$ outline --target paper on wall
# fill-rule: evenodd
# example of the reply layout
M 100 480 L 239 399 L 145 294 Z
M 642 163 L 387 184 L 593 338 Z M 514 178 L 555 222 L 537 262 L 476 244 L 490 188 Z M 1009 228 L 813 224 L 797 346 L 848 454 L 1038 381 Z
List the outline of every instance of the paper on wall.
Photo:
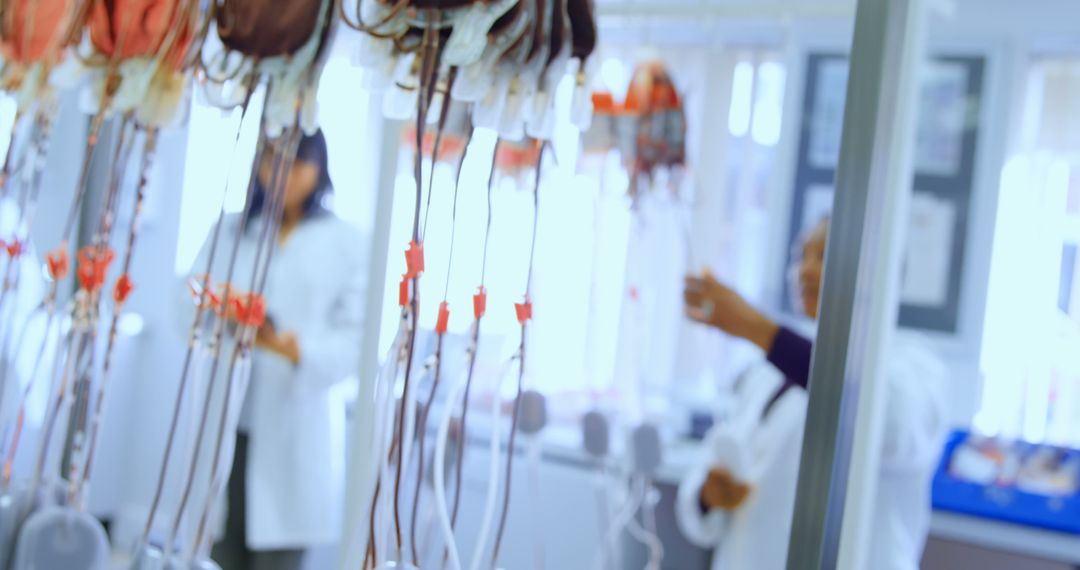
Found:
M 956 217 L 956 206 L 948 200 L 939 198 L 928 192 L 915 191 L 911 199 L 910 224 L 901 285 L 901 300 L 902 304 L 930 308 L 942 308 L 947 305 Z

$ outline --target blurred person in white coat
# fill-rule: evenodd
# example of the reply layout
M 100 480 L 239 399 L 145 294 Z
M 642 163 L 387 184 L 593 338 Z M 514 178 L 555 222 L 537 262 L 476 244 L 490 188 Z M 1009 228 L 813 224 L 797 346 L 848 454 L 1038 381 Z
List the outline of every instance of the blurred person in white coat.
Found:
M 355 375 L 359 367 L 368 242 L 362 234 L 324 208 L 324 201 L 332 191 L 325 138 L 318 132 L 301 139 L 293 166 L 286 177 L 280 235 L 272 258 L 265 293 L 267 321 L 258 331 L 252 370 L 238 423 L 234 458 L 226 493 L 228 505 L 223 534 L 213 548 L 212 557 L 226 570 L 299 570 L 308 548 L 335 544 L 340 540 L 344 481 L 345 445 L 345 403 L 334 386 Z M 213 274 L 223 276 L 233 239 L 240 234 L 236 287 L 248 286 L 264 218 L 270 208 L 268 190 L 276 162 L 270 144 L 256 172 L 257 180 L 247 217 L 236 216 L 226 219 Z M 194 268 L 203 271 L 209 251 L 205 245 Z
M 691 542 L 706 548 L 716 548 L 712 570 L 785 569 L 793 515 L 806 410 L 812 341 L 778 324 L 746 302 L 738 293 L 707 275 L 687 278 L 685 297 L 689 317 L 755 344 L 765 352 L 774 372 L 756 372 L 742 381 L 736 397 L 740 402 L 740 415 L 713 428 L 704 441 L 701 465 L 686 477 L 680 488 L 677 509 L 680 527 Z M 888 382 L 880 480 L 875 500 L 872 538 L 868 561 L 872 568 L 884 570 L 916 570 L 919 566 L 931 518 L 931 484 L 947 431 L 943 395 L 945 372 L 938 358 L 913 337 L 898 333 L 890 350 L 884 380 Z M 828 227 L 824 221 L 804 241 L 801 259 L 792 273 L 802 307 L 808 316 L 816 320 Z

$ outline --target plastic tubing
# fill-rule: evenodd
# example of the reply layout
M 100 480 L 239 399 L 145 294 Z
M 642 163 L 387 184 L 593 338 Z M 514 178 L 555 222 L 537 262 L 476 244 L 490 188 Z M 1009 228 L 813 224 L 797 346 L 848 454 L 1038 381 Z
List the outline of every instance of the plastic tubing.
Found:
M 400 561 L 401 553 L 397 547 L 393 529 L 393 499 L 392 486 L 395 474 L 395 461 L 391 461 L 389 456 L 395 452 L 395 441 L 397 445 L 396 453 L 402 453 L 403 435 L 395 429 L 396 413 L 387 413 L 384 419 L 383 440 L 389 439 L 389 444 L 383 449 L 383 455 L 380 459 L 380 472 L 384 487 L 380 496 L 381 514 L 391 519 L 384 524 L 376 525 L 375 529 L 382 528 L 387 530 L 383 533 L 375 532 L 383 535 L 377 545 L 377 550 L 384 553 L 387 560 Z M 394 379 L 388 386 L 387 396 L 388 412 L 397 409 L 391 406 L 394 402 L 397 382 L 399 375 L 395 374 Z M 399 408 L 404 411 L 404 407 Z
M 609 521 L 612 517 L 611 501 L 611 497 L 609 496 L 607 484 L 609 481 L 603 463 L 598 463 L 597 468 L 595 486 L 598 511 L 598 526 L 599 536 L 604 537 L 608 536 Z M 616 545 L 610 544 L 605 541 L 600 543 L 600 549 L 606 551 L 615 549 Z
M 491 433 L 489 474 L 488 478 L 489 484 L 488 491 L 485 501 L 484 514 L 470 566 L 470 570 L 480 570 L 484 552 L 488 537 L 491 533 L 498 498 L 500 457 L 500 436 L 498 427 L 500 416 L 500 397 L 501 387 L 506 374 L 500 374 L 499 379 L 493 393 L 492 414 L 492 423 L 493 427 Z M 512 453 L 512 449 L 507 451 Z
M 397 334 L 385 359 L 376 376 L 370 413 L 372 419 L 369 455 L 374 458 L 374 465 L 370 473 L 370 483 L 372 488 L 369 521 L 366 537 L 368 544 L 365 555 L 364 569 L 370 568 L 368 562 L 377 563 L 378 545 L 376 539 L 374 522 L 380 503 L 380 498 L 384 496 L 383 487 L 385 483 L 384 468 L 387 461 L 390 445 L 386 444 L 388 433 L 392 428 L 393 417 L 389 412 L 392 405 L 390 396 L 399 369 L 404 340 L 408 333 L 406 322 L 402 320 Z
M 376 531 L 377 528 L 388 528 L 388 525 L 374 525 L 378 515 L 390 513 L 392 496 L 390 485 L 393 481 L 392 460 L 389 455 L 394 452 L 394 441 L 398 434 L 395 429 L 395 392 L 397 383 L 402 371 L 401 361 L 409 335 L 408 324 L 403 320 L 391 349 L 377 380 L 373 446 L 376 460 L 376 470 L 374 475 L 376 491 L 372 494 L 371 519 L 373 523 L 368 531 L 375 553 L 381 552 L 386 553 L 391 551 L 385 540 L 389 537 L 387 533 Z M 377 564 L 378 560 L 373 560 L 373 564 Z
M 546 567 L 543 544 L 543 527 L 541 523 L 540 508 L 537 503 L 540 495 L 540 473 L 541 449 L 538 434 L 531 434 L 526 448 L 528 468 L 529 507 L 532 524 L 531 532 L 533 541 L 534 555 L 534 570 L 541 570 Z
M 445 460 L 448 442 L 450 425 L 453 415 L 454 405 L 463 395 L 465 383 L 462 379 L 456 383 L 452 391 L 444 414 L 438 428 L 434 461 L 434 491 L 436 502 L 436 513 L 444 539 L 444 544 L 448 552 L 451 570 L 462 570 L 462 567 L 447 502 L 445 474 Z M 458 445 L 464 445 L 463 438 Z
M 648 496 L 652 490 L 651 484 L 642 481 L 642 487 L 637 492 L 642 498 L 642 509 L 648 529 L 642 527 L 635 517 L 631 516 L 628 522 L 627 527 L 631 535 L 639 542 L 646 546 L 649 551 L 649 558 L 645 570 L 660 570 L 664 552 L 663 546 L 655 530 L 655 513 Z
M 641 493 L 632 490 L 631 495 L 624 508 L 612 522 L 602 543 L 606 545 L 611 543 L 617 539 L 618 535 L 630 522 L 634 515 L 639 509 L 644 498 Z M 596 570 L 602 570 L 606 565 L 607 561 L 608 549 L 604 548 L 599 551 L 594 561 L 593 568 Z

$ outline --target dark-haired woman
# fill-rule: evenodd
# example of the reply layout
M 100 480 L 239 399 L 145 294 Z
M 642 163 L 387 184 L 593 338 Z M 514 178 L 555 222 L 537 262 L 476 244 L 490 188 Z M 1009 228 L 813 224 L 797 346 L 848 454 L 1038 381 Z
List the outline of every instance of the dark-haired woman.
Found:
M 688 317 L 761 347 L 774 373 L 757 373 L 748 379 L 747 389 L 765 396 L 752 401 L 750 423 L 715 426 L 707 437 L 701 463 L 682 481 L 676 517 L 689 540 L 703 547 L 717 547 L 713 570 L 752 568 L 758 570 L 785 569 L 794 509 L 804 426 L 805 420 L 813 341 L 779 325 L 711 275 L 687 277 L 685 295 Z M 931 519 L 931 483 L 948 427 L 943 389 L 948 378 L 941 362 L 919 339 L 898 332 L 889 347 L 881 380 L 887 392 L 881 441 L 879 479 L 870 514 L 872 522 L 863 562 L 853 562 L 855 567 L 879 570 L 918 570 Z M 817 319 L 829 225 L 825 220 L 806 235 L 799 260 L 790 275 L 805 315 Z
M 355 374 L 358 367 L 364 285 L 367 268 L 364 236 L 323 207 L 332 188 L 327 168 L 327 146 L 319 132 L 301 139 L 295 161 L 285 183 L 280 233 L 269 271 L 265 293 L 268 321 L 258 331 L 251 377 L 239 417 L 234 461 L 226 493 L 228 505 L 224 531 L 212 554 L 224 570 L 299 570 L 305 551 L 314 546 L 335 544 L 339 539 L 344 476 L 345 406 L 331 387 Z M 268 190 L 276 163 L 272 144 L 257 171 L 256 190 L 247 216 L 228 219 L 220 242 L 231 245 L 233 236 L 240 235 L 239 258 L 233 286 L 246 291 L 262 228 L 271 208 Z M 216 255 L 214 277 L 223 276 L 228 252 Z

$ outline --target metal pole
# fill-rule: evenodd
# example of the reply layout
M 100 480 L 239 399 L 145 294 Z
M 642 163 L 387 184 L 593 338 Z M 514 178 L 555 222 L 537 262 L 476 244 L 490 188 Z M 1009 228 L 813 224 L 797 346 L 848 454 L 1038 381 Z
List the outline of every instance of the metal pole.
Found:
M 375 481 L 369 468 L 373 459 L 374 404 L 375 381 L 380 365 L 380 339 L 390 238 L 401 124 L 382 118 L 381 98 L 373 98 L 368 115 L 369 124 L 379 124 L 380 153 L 376 181 L 375 227 L 371 238 L 364 322 L 364 331 L 359 383 L 359 395 L 351 415 L 352 421 L 347 467 L 348 481 L 345 504 L 343 540 L 338 553 L 338 568 L 347 569 L 360 568 L 369 531 L 367 512 Z
M 912 180 L 911 158 L 918 68 L 923 54 L 924 0 L 860 0 L 857 7 L 843 134 L 821 300 L 821 315 L 811 370 L 809 404 L 788 562 L 788 569 L 869 567 L 864 561 L 878 474 L 884 388 L 881 359 L 896 323 L 900 253 L 907 221 L 907 202 Z

